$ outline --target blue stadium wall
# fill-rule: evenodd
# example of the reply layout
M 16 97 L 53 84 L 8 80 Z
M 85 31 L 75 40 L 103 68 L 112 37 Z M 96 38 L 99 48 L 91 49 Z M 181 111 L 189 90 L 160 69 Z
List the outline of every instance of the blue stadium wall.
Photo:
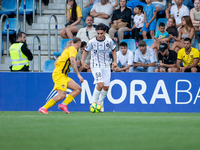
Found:
M 199 79 L 200 75 L 199 73 L 112 73 L 110 87 L 108 94 L 104 102 L 105 107 L 105 111 L 110 112 L 184 112 L 200 112 L 200 83 Z M 45 104 L 47 100 L 57 93 L 52 90 L 53 88 L 52 73 L 12 73 L 0 72 L 0 111 L 36 111 Z M 95 85 L 93 83 L 93 77 L 91 73 L 81 73 L 85 80 L 81 85 L 75 73 L 69 73 L 69 76 L 75 80 L 82 88 L 82 93 L 78 96 L 75 99 L 68 107 L 70 111 L 89 111 L 89 107 L 92 100 L 92 96 Z M 49 109 L 51 111 L 58 111 L 57 105 Z M 68 88 L 67 94 L 71 91 Z

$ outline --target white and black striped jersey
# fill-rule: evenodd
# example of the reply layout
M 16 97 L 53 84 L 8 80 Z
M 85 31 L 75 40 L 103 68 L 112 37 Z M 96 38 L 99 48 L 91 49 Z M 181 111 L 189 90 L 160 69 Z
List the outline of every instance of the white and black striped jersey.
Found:
M 111 61 L 110 57 L 109 56 L 110 51 L 115 49 L 116 47 L 116 46 L 111 38 L 110 38 L 106 36 L 105 35 L 105 40 L 103 41 L 98 41 L 96 38 L 96 37 L 92 39 L 88 42 L 86 47 L 85 50 L 87 51 L 91 51 L 91 55 L 90 66 L 93 67 L 110 67 Z

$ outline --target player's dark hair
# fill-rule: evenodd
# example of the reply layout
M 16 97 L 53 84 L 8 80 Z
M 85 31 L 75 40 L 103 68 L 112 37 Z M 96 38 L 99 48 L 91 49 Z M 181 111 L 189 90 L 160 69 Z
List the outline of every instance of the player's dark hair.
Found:
M 100 30 L 106 31 L 107 30 L 106 26 L 102 23 L 98 23 L 100 24 L 96 25 L 95 29 L 97 30 L 95 31 Z
M 161 22 L 159 25 L 159 27 L 165 27 L 165 23 Z
M 81 47 L 82 48 L 88 44 L 84 41 L 82 41 L 81 44 L 80 48 Z
M 135 6 L 143 13 L 143 7 L 144 6 L 140 5 Z
M 184 41 L 190 41 L 191 44 L 191 39 L 189 38 L 185 38 Z
M 125 42 L 121 42 L 120 45 L 121 46 L 127 47 L 127 43 Z
M 23 34 L 27 35 L 23 32 L 18 32 L 16 36 L 16 39 L 20 38 L 18 37 L 22 38 L 22 34 Z
M 73 40 L 74 45 L 75 44 L 82 41 L 81 40 L 81 39 L 77 37 L 76 36 Z

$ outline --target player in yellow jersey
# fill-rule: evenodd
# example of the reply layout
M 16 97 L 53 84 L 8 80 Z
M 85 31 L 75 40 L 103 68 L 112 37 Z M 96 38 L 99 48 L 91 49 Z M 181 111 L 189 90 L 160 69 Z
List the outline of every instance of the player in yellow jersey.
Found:
M 72 44 L 72 45 L 64 50 L 59 58 L 56 60 L 55 65 L 55 69 L 54 69 L 52 77 L 54 82 L 54 90 L 58 92 L 58 95 L 55 96 L 47 102 L 44 106 L 39 109 L 39 112 L 44 114 L 48 114 L 48 113 L 47 109 L 53 106 L 58 102 L 66 97 L 66 92 L 68 87 L 69 88 L 73 90 L 72 92 L 68 94 L 67 98 L 60 104 L 58 106 L 59 109 L 63 110 L 64 113 L 70 113 L 67 108 L 67 106 L 76 96 L 80 94 L 82 89 L 81 88 L 74 80 L 68 77 L 68 72 L 69 74 L 71 65 L 74 71 L 77 75 L 80 80 L 81 84 L 83 81 L 83 79 L 78 70 L 76 63 L 76 59 L 77 51 L 80 47 L 81 43 L 81 39 L 77 37 L 73 39 Z
M 199 54 L 199 50 L 190 46 L 192 45 L 191 43 L 191 39 L 189 38 L 185 38 L 184 41 L 184 48 L 180 49 L 178 52 L 176 66 L 177 67 L 173 69 L 173 72 L 200 72 Z M 181 66 L 181 61 L 183 62 L 183 66 Z

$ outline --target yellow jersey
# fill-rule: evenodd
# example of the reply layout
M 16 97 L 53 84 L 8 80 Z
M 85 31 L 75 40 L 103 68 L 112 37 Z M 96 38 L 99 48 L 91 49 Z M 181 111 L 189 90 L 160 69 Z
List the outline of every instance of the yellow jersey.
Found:
M 70 71 L 71 64 L 70 59 L 70 57 L 74 57 L 76 60 L 77 50 L 74 46 L 69 46 L 71 47 L 66 48 L 62 53 L 57 62 L 54 70 L 53 73 L 61 73 L 66 75 L 67 77 L 67 75 Z
M 189 66 L 193 64 L 193 59 L 199 59 L 199 50 L 195 48 L 191 47 L 191 50 L 189 54 L 186 54 L 185 49 L 185 48 L 180 49 L 178 53 L 177 59 L 181 60 L 183 62 L 183 66 Z M 198 63 L 198 66 L 200 66 L 200 63 Z
M 77 18 L 82 17 L 82 11 L 79 5 L 78 7 L 77 5 L 76 10 L 77 14 Z M 72 15 L 72 9 L 70 9 L 70 18 Z M 66 13 L 66 15 L 68 11 L 68 7 Z

